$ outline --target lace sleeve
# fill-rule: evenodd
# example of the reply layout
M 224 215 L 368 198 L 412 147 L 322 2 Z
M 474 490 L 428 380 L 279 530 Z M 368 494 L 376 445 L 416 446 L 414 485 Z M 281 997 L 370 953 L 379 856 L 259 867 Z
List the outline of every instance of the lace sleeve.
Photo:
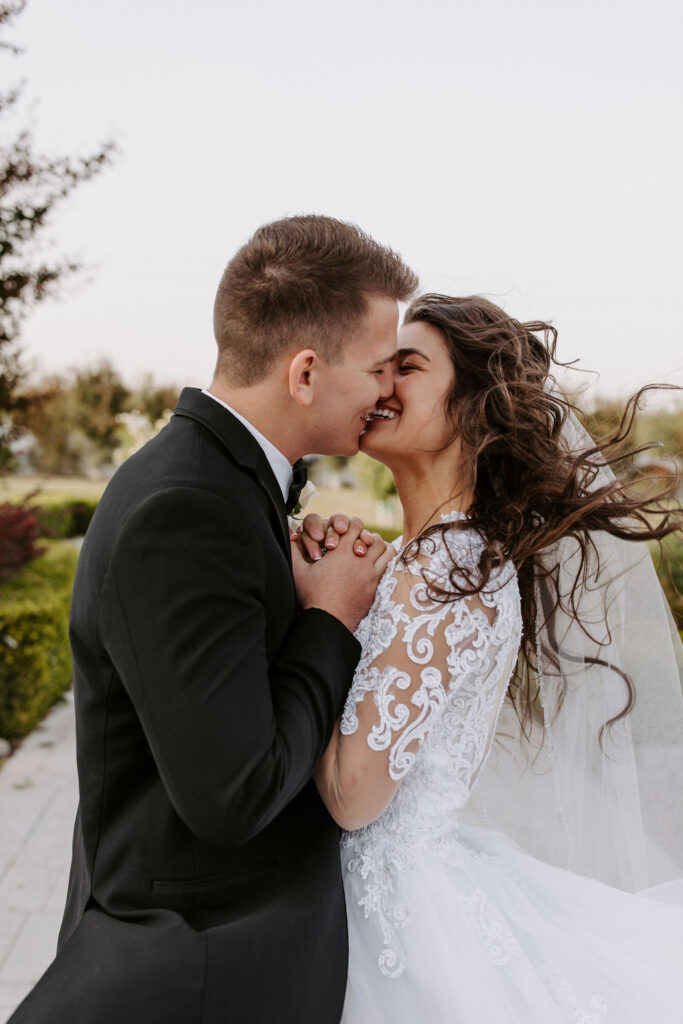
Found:
M 388 798 L 415 764 L 421 747 L 433 731 L 451 760 L 450 773 L 461 777 L 467 788 L 483 757 L 507 685 L 519 641 L 517 589 L 506 586 L 514 575 L 510 566 L 501 571 L 489 592 L 445 602 L 432 599 L 422 573 L 441 575 L 436 557 L 425 556 L 407 566 L 397 563 L 381 583 L 376 603 L 357 633 L 364 649 L 342 718 L 338 760 L 341 787 L 359 777 L 387 791 L 382 779 L 393 784 Z

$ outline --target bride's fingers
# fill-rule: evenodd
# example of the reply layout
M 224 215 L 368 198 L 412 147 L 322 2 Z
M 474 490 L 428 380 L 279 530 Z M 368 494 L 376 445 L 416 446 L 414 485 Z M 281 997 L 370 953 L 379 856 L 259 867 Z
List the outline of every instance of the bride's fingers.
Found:
M 329 550 L 332 550 L 338 546 L 339 538 L 348 532 L 350 521 L 349 516 L 342 514 L 335 514 L 328 520 L 328 524 L 324 542 L 325 547 Z
M 313 539 L 308 533 L 303 530 L 297 535 L 302 549 L 310 561 L 318 561 L 322 556 L 321 546 L 318 540 Z
M 339 540 L 346 543 L 350 544 L 355 554 L 360 555 L 364 555 L 367 549 L 365 545 L 361 539 L 361 535 L 364 529 L 361 519 L 355 516 L 349 519 L 349 525 L 348 530 L 344 537 Z
M 348 531 L 350 523 L 350 519 L 348 515 L 342 514 L 335 514 L 328 520 L 328 527 L 334 530 L 338 535 L 343 535 Z
M 303 519 L 302 526 L 303 535 L 307 535 L 319 544 L 323 542 L 325 535 L 325 531 L 327 524 L 320 516 L 314 513 L 310 513 Z
M 375 535 L 369 532 L 367 529 L 363 528 L 353 545 L 354 552 L 357 556 L 362 557 L 366 555 L 369 547 L 373 544 Z M 326 546 L 330 547 L 329 541 L 326 539 Z
M 363 529 L 360 534 L 359 538 L 354 547 L 355 553 L 360 556 L 364 556 L 367 552 L 374 542 L 376 536 L 366 529 Z
M 380 573 L 384 572 L 394 556 L 396 552 L 393 546 L 386 543 L 378 534 L 373 534 L 373 544 L 372 553 L 376 570 Z

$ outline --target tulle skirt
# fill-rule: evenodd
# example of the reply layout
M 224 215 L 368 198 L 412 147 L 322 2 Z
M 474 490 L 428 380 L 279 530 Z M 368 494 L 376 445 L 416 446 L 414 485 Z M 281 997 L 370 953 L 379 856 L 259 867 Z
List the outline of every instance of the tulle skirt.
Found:
M 679 1024 L 683 1019 L 683 909 L 680 889 L 674 885 L 633 895 L 534 859 L 501 834 L 488 829 L 464 827 L 448 846 L 422 850 L 411 865 L 398 868 L 391 876 L 388 907 L 377 899 L 376 875 L 349 870 L 353 851 L 342 849 L 350 944 L 349 978 L 342 1024 L 621 1024 Z M 387 932 L 387 920 L 398 924 L 391 937 Z M 396 970 L 396 948 L 403 966 Z

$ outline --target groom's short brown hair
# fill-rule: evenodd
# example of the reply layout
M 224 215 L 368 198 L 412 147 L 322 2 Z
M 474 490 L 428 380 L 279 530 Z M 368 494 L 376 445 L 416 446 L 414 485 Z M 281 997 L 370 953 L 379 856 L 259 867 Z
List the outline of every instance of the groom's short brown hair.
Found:
M 217 368 L 232 384 L 246 386 L 266 376 L 275 360 L 285 352 L 308 346 L 318 352 L 329 364 L 342 362 L 344 341 L 368 311 L 368 297 L 376 295 L 406 301 L 417 289 L 418 279 L 395 252 L 372 239 L 357 226 L 328 216 L 304 215 L 283 219 L 260 227 L 228 264 L 219 283 L 214 309 L 214 329 L 219 351 Z

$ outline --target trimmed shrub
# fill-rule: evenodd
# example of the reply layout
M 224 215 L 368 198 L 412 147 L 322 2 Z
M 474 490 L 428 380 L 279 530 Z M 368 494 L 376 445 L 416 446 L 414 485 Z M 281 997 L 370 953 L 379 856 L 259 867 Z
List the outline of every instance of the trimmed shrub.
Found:
M 88 528 L 96 510 L 98 503 L 96 500 L 81 500 L 72 502 L 72 532 L 69 536 L 76 537 L 84 536 Z
M 0 504 L 0 580 L 5 580 L 15 575 L 23 566 L 43 553 L 44 549 L 39 547 L 37 543 L 42 533 L 36 508 L 22 502 L 18 504 L 6 503 Z
M 24 567 L 13 580 L 3 585 L 0 594 L 0 735 L 9 740 L 21 739 L 31 731 L 70 684 L 72 674 L 68 630 L 69 607 L 78 551 L 71 545 L 59 544 L 52 546 L 47 553 Z
M 94 500 L 70 500 L 43 505 L 37 511 L 39 521 L 41 529 L 45 535 L 52 539 L 65 539 L 84 535 L 96 510 L 98 502 Z

